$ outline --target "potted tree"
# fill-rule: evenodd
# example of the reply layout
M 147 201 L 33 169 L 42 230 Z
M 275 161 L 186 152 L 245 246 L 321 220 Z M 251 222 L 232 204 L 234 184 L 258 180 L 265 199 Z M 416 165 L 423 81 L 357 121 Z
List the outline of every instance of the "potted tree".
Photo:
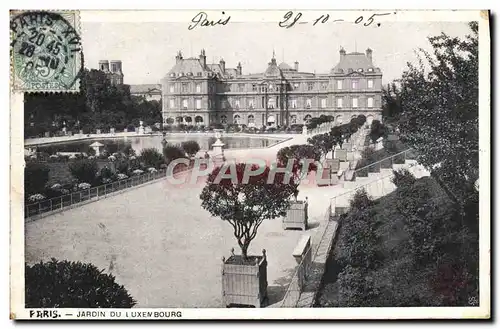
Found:
M 297 200 L 297 195 L 295 195 L 295 200 L 290 202 L 290 207 L 287 209 L 286 216 L 283 217 L 283 221 L 282 223 L 283 229 L 294 228 L 299 228 L 305 231 L 308 225 L 308 199 L 306 196 L 306 200 Z
M 233 227 L 234 235 L 241 250 L 241 255 L 234 254 L 234 250 L 229 258 L 223 258 L 222 271 L 222 299 L 225 307 L 236 304 L 243 305 L 252 305 L 256 307 L 261 307 L 267 298 L 267 263 L 266 254 L 264 250 L 262 255 L 248 255 L 248 250 L 250 243 L 256 236 L 258 229 L 265 219 L 273 219 L 285 215 L 286 211 L 290 205 L 290 198 L 297 190 L 297 183 L 285 181 L 285 173 L 276 173 L 272 181 L 268 182 L 270 168 L 253 165 L 247 169 L 245 163 L 229 163 L 220 167 L 216 167 L 208 177 L 207 182 L 200 195 L 203 208 L 210 212 L 212 216 L 218 217 L 227 222 Z M 250 170 L 257 175 L 248 177 L 244 170 Z

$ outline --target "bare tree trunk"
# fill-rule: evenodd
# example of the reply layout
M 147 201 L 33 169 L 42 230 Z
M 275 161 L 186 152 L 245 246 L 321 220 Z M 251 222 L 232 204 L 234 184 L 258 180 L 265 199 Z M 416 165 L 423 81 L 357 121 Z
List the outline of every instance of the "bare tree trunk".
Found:
M 249 243 L 244 243 L 240 245 L 240 246 L 242 253 L 242 257 L 245 262 L 248 261 L 248 256 L 247 252 L 248 252 Z

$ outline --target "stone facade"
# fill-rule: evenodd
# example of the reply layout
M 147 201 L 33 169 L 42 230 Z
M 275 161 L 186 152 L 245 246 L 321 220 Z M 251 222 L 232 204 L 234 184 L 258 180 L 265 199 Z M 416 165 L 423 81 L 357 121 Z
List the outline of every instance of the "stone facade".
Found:
M 241 63 L 235 68 L 227 68 L 223 58 L 216 64 L 207 64 L 204 49 L 197 58 L 183 58 L 182 53 L 178 52 L 175 65 L 161 81 L 163 100 L 162 104 L 163 124 L 205 124 L 217 123 L 228 124 L 233 123 L 256 127 L 267 126 L 286 126 L 305 123 L 310 118 L 322 115 L 333 115 L 338 123 L 347 122 L 353 117 L 360 114 L 367 116 L 368 121 L 381 118 L 381 100 L 382 74 L 380 69 L 374 66 L 372 59 L 372 50 L 367 48 L 366 53 L 347 53 L 342 48 L 339 62 L 328 73 L 320 74 L 300 71 L 298 61 L 292 67 L 285 63 L 277 64 L 274 54 L 264 73 L 243 75 Z
M 106 75 L 110 82 L 114 85 L 122 85 L 124 80 L 124 75 L 122 69 L 122 64 L 121 60 L 110 60 L 112 61 L 104 60 L 100 60 L 99 63 L 99 70 L 103 71 Z

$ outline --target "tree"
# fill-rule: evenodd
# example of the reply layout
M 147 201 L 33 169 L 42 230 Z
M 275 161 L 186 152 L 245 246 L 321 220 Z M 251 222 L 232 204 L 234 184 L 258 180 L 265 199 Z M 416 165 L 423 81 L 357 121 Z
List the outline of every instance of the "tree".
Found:
M 171 161 L 178 159 L 183 158 L 185 158 L 185 154 L 183 149 L 176 145 L 172 145 L 168 144 L 163 148 L 163 153 L 165 161 L 168 165 Z
M 333 137 L 329 133 L 325 133 L 323 134 L 319 134 L 312 137 L 307 140 L 307 142 L 316 148 L 320 150 L 321 150 L 322 154 L 325 155 L 333 149 L 335 145 L 335 141 Z
M 283 167 L 287 166 L 289 160 L 293 160 L 293 166 L 292 170 L 295 174 L 298 170 L 302 170 L 302 165 L 303 161 L 308 160 L 319 161 L 321 157 L 321 151 L 314 146 L 306 144 L 300 145 L 294 145 L 280 149 L 277 154 L 278 165 Z M 312 161 L 309 166 L 308 171 L 315 170 L 316 166 Z
M 124 287 L 115 282 L 115 277 L 110 274 L 105 274 L 93 265 L 88 263 L 61 261 L 57 261 L 54 257 L 51 261 L 38 263 L 31 266 L 25 265 L 25 304 L 26 308 L 132 308 L 136 303 Z
M 69 163 L 68 166 L 70 172 L 73 177 L 77 179 L 79 183 L 86 182 L 84 183 L 94 184 L 96 181 L 96 176 L 98 172 L 98 166 L 95 160 L 84 159 L 83 160 L 79 160 Z
M 419 52 L 423 58 L 418 66 L 410 65 L 399 82 L 400 86 L 396 94 L 401 106 L 400 111 L 399 127 L 405 143 L 409 144 L 418 151 L 417 161 L 437 174 L 440 180 L 452 190 L 460 204 L 467 196 L 463 193 L 477 180 L 479 173 L 478 130 L 478 89 L 479 85 L 478 74 L 478 22 L 470 22 L 471 34 L 462 39 L 444 34 L 428 38 L 434 50 L 432 54 L 424 51 Z
M 246 164 L 240 163 L 221 167 L 216 167 L 208 177 L 207 182 L 200 195 L 202 202 L 202 207 L 208 211 L 213 216 L 218 217 L 232 225 L 234 235 L 241 249 L 243 259 L 248 260 L 247 252 L 251 241 L 255 238 L 259 227 L 265 219 L 273 219 L 280 216 L 284 216 L 290 205 L 290 198 L 297 190 L 298 185 L 294 182 L 286 182 L 284 173 L 277 173 L 272 181 L 268 182 L 271 171 L 269 167 L 260 168 L 255 165 L 249 168 L 253 171 L 262 170 L 260 174 L 249 177 L 246 183 L 244 179 Z M 232 178 L 224 178 L 230 176 Z
M 25 191 L 26 197 L 33 194 L 40 193 L 45 190 L 44 189 L 49 179 L 49 175 L 50 169 L 45 165 L 37 163 L 27 162 L 24 172 L 25 174 L 24 178 L 25 186 Z
M 196 141 L 192 140 L 188 141 L 186 141 L 181 143 L 181 146 L 185 153 L 189 155 L 191 157 L 195 156 L 198 151 L 200 150 L 200 146 L 199 145 Z
M 164 156 L 155 148 L 146 148 L 140 151 L 140 157 L 145 166 L 148 167 L 159 168 L 160 165 L 165 162 Z
M 388 131 L 385 125 L 383 124 L 378 120 L 373 120 L 371 127 L 370 133 L 369 134 L 370 138 L 374 144 L 380 137 L 387 137 Z

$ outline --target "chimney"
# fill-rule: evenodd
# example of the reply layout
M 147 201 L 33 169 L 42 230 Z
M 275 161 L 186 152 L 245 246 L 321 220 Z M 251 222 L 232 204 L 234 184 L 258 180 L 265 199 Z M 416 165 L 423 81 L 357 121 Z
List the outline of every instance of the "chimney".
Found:
M 240 61 L 237 66 L 237 73 L 240 77 L 242 74 L 242 67 Z
M 339 54 L 340 52 L 340 58 L 341 60 L 344 59 L 344 58 L 346 54 L 346 52 L 343 47 L 341 48 Z
M 176 60 L 176 64 L 178 63 L 183 59 L 181 51 L 179 50 L 175 58 Z
M 202 49 L 200 54 L 199 57 L 201 66 L 202 64 L 203 69 L 207 68 L 206 67 L 206 58 L 205 51 L 206 50 Z
M 372 61 L 372 52 L 373 52 L 369 47 L 366 51 L 366 55 L 367 57 L 370 61 L 371 63 Z
M 295 61 L 294 66 L 295 71 L 297 71 L 298 73 L 299 69 L 299 62 L 297 61 Z
M 222 73 L 225 73 L 225 61 L 222 59 L 221 58 L 220 62 L 219 62 L 221 67 Z

